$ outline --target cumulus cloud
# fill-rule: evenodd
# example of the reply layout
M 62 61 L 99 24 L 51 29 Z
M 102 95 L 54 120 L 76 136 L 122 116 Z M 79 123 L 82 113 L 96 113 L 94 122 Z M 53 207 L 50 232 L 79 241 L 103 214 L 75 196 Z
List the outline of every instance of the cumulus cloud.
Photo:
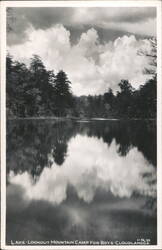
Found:
M 29 64 L 29 60 L 33 54 L 38 54 L 42 59 L 45 65 L 49 69 L 54 69 L 56 72 L 61 69 L 65 70 L 72 83 L 72 87 L 73 93 L 77 95 L 97 94 L 104 93 L 110 86 L 115 92 L 118 88 L 118 84 L 121 79 L 127 79 L 132 83 L 133 87 L 138 88 L 140 84 L 143 84 L 147 78 L 147 76 L 143 74 L 143 70 L 148 64 L 148 58 L 137 55 L 137 51 L 140 49 L 150 49 L 150 45 L 148 39 L 136 39 L 135 35 L 119 37 L 113 42 L 101 43 L 97 30 L 93 28 L 88 29 L 87 31 L 81 34 L 76 44 L 71 44 L 70 38 L 71 34 L 69 30 L 59 23 L 53 27 L 45 30 L 39 29 L 35 30 L 32 26 L 27 30 L 28 39 L 25 43 L 16 45 L 8 46 L 8 50 L 14 58 Z
M 97 190 L 103 190 L 106 192 L 110 192 L 117 197 L 130 197 L 135 192 L 140 194 L 154 197 L 156 194 L 156 184 L 149 185 L 150 181 L 156 179 L 156 173 L 155 169 L 143 156 L 136 148 L 132 148 L 124 158 L 117 153 L 119 147 L 114 140 L 109 146 L 100 139 L 94 137 L 88 138 L 82 135 L 78 135 L 70 140 L 69 145 L 69 150 L 67 158 L 61 167 L 54 163 L 50 169 L 45 167 L 40 177 L 36 183 L 33 183 L 32 177 L 27 172 L 15 175 L 10 171 L 10 184 L 19 185 L 25 190 L 25 195 L 29 200 L 33 199 L 38 200 L 45 200 L 55 204 L 61 204 L 67 197 L 67 189 L 69 185 L 74 187 L 79 198 L 89 203 L 94 199 Z M 147 178 L 143 178 L 144 174 L 148 176 Z

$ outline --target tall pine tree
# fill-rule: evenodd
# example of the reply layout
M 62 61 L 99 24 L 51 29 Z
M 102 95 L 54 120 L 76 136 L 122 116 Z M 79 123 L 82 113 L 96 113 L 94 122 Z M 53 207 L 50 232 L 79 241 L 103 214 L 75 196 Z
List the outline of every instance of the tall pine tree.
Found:
M 69 81 L 67 76 L 65 72 L 62 70 L 58 72 L 55 79 L 55 87 L 54 85 L 55 91 L 55 96 L 56 114 L 59 116 L 63 116 L 67 114 L 68 109 L 70 109 L 71 108 L 73 103 L 73 99 L 71 91 L 71 85 L 70 87 L 71 82 Z

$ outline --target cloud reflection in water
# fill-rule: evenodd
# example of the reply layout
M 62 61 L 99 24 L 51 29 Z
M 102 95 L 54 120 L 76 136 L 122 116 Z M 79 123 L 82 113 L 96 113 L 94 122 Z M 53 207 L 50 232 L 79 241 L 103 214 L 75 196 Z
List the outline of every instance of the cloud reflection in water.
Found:
M 31 175 L 27 172 L 15 175 L 12 171 L 10 171 L 9 178 L 10 183 L 13 184 L 20 185 L 25 191 L 26 197 L 30 200 L 45 200 L 57 205 L 63 202 L 67 197 L 67 187 L 72 186 L 75 190 L 78 197 L 88 203 L 90 203 L 94 198 L 97 190 L 102 190 L 108 192 L 110 191 L 114 196 L 121 197 L 130 197 L 134 193 L 154 197 L 156 194 L 156 185 L 154 184 L 156 179 L 156 170 L 144 157 L 142 153 L 138 151 L 135 147 L 130 150 L 126 156 L 121 156 L 117 153 L 119 148 L 114 139 L 109 147 L 103 140 L 95 137 L 89 137 L 81 135 L 78 135 L 69 141 L 68 148 L 68 155 L 64 163 L 60 166 L 55 163 L 54 162 L 51 168 L 45 167 L 36 183 L 34 183 Z

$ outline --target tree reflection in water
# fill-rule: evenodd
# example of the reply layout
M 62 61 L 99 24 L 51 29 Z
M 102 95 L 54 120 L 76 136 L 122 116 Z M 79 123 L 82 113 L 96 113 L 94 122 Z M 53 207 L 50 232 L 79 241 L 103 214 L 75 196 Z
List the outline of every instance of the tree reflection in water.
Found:
M 8 122 L 7 127 L 7 171 L 12 170 L 16 173 L 21 173 L 27 170 L 34 178 L 40 175 L 44 167 L 51 167 L 53 160 L 59 165 L 63 163 L 65 159 L 67 151 L 67 143 L 70 138 L 74 135 L 73 124 L 69 122 L 67 123 L 60 122 L 58 123 L 50 121 L 32 120 L 23 120 L 15 121 L 13 120 Z
M 13 170 L 15 173 L 27 171 L 30 172 L 33 177 L 40 175 L 44 167 L 51 167 L 54 159 L 56 164 L 61 166 L 66 158 L 68 147 L 68 141 L 77 134 L 85 134 L 89 137 L 95 136 L 110 145 L 114 139 L 119 146 L 118 149 L 118 153 L 122 156 L 126 156 L 131 148 L 136 147 L 141 152 L 142 152 L 145 158 L 156 167 L 156 125 L 154 121 L 132 121 L 128 122 L 112 121 L 91 121 L 87 123 L 81 123 L 69 121 L 70 122 L 57 122 L 49 120 L 44 121 L 38 120 L 14 120 L 8 121 L 7 128 L 7 171 Z

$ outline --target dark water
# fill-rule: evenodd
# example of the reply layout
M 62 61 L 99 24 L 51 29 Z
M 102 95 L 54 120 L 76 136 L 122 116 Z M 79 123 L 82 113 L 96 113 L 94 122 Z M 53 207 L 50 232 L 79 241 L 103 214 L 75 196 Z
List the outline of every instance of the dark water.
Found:
M 89 121 L 85 122 L 77 121 L 57 122 L 53 120 L 9 120 L 7 126 L 7 219 L 6 238 L 7 244 L 11 244 L 11 241 L 19 240 L 44 241 L 56 240 L 60 241 L 64 240 L 111 241 L 117 245 L 116 241 L 135 241 L 139 239 L 149 239 L 149 244 L 156 244 L 156 125 L 154 121 Z

